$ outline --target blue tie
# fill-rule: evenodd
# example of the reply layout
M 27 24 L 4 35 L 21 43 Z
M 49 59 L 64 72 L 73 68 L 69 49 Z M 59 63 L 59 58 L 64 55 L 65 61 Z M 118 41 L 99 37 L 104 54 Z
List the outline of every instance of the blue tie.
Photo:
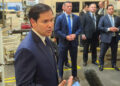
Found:
M 113 20 L 111 15 L 110 18 L 110 20 L 113 27 L 114 25 Z
M 112 25 L 113 28 L 114 26 L 114 25 L 112 16 L 110 16 L 110 21 Z M 112 36 L 116 36 L 115 31 L 114 33 L 113 31 Z
M 72 34 L 71 24 L 70 15 L 68 15 L 68 22 L 69 34 Z

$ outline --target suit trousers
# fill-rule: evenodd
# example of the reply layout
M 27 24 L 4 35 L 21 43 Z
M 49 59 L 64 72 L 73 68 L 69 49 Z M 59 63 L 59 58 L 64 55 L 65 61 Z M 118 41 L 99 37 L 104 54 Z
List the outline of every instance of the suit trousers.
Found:
M 93 63 L 96 62 L 97 54 L 97 49 L 96 51 L 97 43 L 96 45 L 97 42 L 91 39 L 86 39 L 88 40 L 84 40 L 83 47 L 84 47 L 83 54 L 83 61 L 86 62 L 87 62 L 88 58 L 88 53 L 89 47 L 91 44 L 92 57 L 92 61 Z
M 75 78 L 77 75 L 77 53 L 78 49 L 77 46 L 68 45 L 64 47 L 59 47 L 59 59 L 58 63 L 59 73 L 59 77 L 63 77 L 63 65 L 67 56 L 68 52 L 69 49 L 72 65 L 72 74 Z
M 111 52 L 112 58 L 111 59 L 111 63 L 113 66 L 116 65 L 117 51 L 118 46 L 118 42 L 116 37 L 112 37 L 111 43 L 106 43 L 102 42 L 101 45 L 100 56 L 99 57 L 100 65 L 104 65 L 104 57 L 109 47 L 111 47 Z

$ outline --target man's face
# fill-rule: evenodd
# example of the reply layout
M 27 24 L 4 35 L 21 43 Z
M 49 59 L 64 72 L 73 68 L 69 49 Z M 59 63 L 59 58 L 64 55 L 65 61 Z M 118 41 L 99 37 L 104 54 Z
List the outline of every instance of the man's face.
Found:
M 114 13 L 114 7 L 113 6 L 109 6 L 107 10 L 107 12 L 110 16 L 111 15 Z
M 85 11 L 88 11 L 88 6 L 86 4 Z
M 40 14 L 39 17 L 40 18 L 36 21 L 32 19 L 31 18 L 31 23 L 33 27 L 33 29 L 39 33 L 40 35 L 45 36 L 50 36 L 52 33 L 53 28 L 54 24 L 54 17 L 52 11 L 51 10 Z
M 96 5 L 95 4 L 91 4 L 89 7 L 89 11 L 93 13 L 97 12 L 96 11 Z
M 65 3 L 64 7 L 65 5 L 65 10 L 67 14 L 71 14 L 72 10 L 72 3 Z
M 103 2 L 99 2 L 98 6 L 99 4 L 99 8 L 103 8 Z
M 63 4 L 62 9 L 65 13 L 65 6 Z

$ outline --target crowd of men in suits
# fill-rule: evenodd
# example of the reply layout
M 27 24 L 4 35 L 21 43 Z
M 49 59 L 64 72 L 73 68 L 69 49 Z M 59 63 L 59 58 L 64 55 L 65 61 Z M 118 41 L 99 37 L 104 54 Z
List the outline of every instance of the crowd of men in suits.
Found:
M 73 80 L 74 79 L 79 81 L 79 79 L 77 76 L 77 64 L 78 40 L 78 35 L 81 35 L 80 39 L 83 47 L 83 66 L 87 66 L 88 56 L 89 46 L 91 47 L 92 59 L 92 64 L 96 65 L 100 65 L 99 70 L 102 71 L 104 70 L 104 59 L 106 52 L 110 46 L 111 48 L 111 56 L 112 56 L 111 60 L 112 68 L 113 68 L 118 71 L 119 71 L 119 69 L 116 65 L 117 53 L 118 43 L 118 39 L 119 35 L 118 34 L 120 30 L 120 19 L 119 17 L 114 15 L 114 6 L 111 4 L 107 5 L 106 9 L 104 5 L 105 4 L 102 0 L 98 3 L 99 9 L 97 9 L 97 5 L 94 3 L 88 4 L 90 5 L 85 4 L 83 7 L 83 9 L 78 16 L 72 13 L 72 4 L 70 1 L 66 1 L 68 2 L 63 3 L 62 9 L 64 9 L 63 12 L 58 15 L 57 15 L 55 23 L 54 31 L 55 33 L 55 37 L 58 38 L 59 43 L 58 46 L 59 58 L 58 62 L 59 76 L 59 80 L 62 81 L 63 79 L 63 66 L 68 56 L 68 52 L 69 50 L 70 54 L 72 64 L 71 64 Z M 100 53 L 99 60 L 100 64 L 99 64 L 96 62 L 97 58 L 97 47 L 100 46 Z

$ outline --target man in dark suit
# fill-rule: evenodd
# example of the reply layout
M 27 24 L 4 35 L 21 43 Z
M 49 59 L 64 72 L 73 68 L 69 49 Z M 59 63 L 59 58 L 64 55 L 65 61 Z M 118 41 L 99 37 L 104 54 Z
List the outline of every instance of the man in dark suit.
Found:
M 79 13 L 79 16 L 82 21 L 83 16 L 88 12 L 88 6 L 89 5 L 85 4 L 84 3 L 82 11 Z M 83 47 L 82 41 L 82 37 L 81 36 L 83 35 L 80 35 L 80 46 Z M 79 50 L 82 52 L 83 52 L 83 50 Z
M 118 20 L 119 18 L 117 16 L 113 15 L 114 11 L 114 6 L 111 4 L 107 6 L 107 15 L 106 15 L 101 18 L 98 26 L 101 32 L 100 36 L 101 42 L 101 47 L 99 60 L 100 62 L 100 66 L 99 70 L 102 71 L 103 71 L 104 59 L 104 55 L 105 57 L 106 51 L 107 51 L 110 46 L 111 48 L 111 52 L 112 56 L 111 60 L 112 66 L 115 70 L 119 71 L 119 70 L 116 66 L 117 53 L 118 43 L 118 33 L 120 29 L 120 26 L 118 26 L 118 23 L 120 20 Z
M 74 80 L 78 80 L 77 73 L 77 53 L 78 47 L 77 49 L 78 45 L 78 35 L 80 34 L 81 28 L 80 20 L 79 16 L 75 15 L 71 13 L 72 11 L 72 3 L 68 1 L 67 1 L 63 4 L 65 4 L 65 13 L 64 13 L 59 16 L 58 17 L 56 21 L 55 28 L 55 33 L 57 36 L 58 38 L 59 36 L 59 59 L 58 63 L 59 73 L 59 77 L 61 81 L 63 77 L 63 64 L 65 60 L 65 58 L 67 55 L 68 49 L 70 52 L 70 53 L 72 64 L 72 74 L 74 78 Z
M 88 6 L 89 5 L 85 4 L 84 3 L 82 11 L 79 13 L 79 15 L 82 19 L 82 16 L 88 12 Z
M 57 17 L 61 15 L 61 14 L 65 12 L 65 7 L 63 2 L 62 9 L 63 11 L 56 15 L 55 20 L 55 24 L 56 22 Z M 67 56 L 65 58 L 65 63 L 64 61 L 65 66 L 71 68 L 71 66 L 69 62 L 68 61 L 68 53 Z M 59 40 L 57 36 L 55 36 L 57 42 L 57 46 L 59 44 Z
M 30 10 L 28 15 L 29 17 L 30 22 L 32 26 L 32 30 L 29 33 L 21 43 L 17 50 L 15 54 L 15 70 L 16 82 L 17 86 L 58 86 L 58 82 L 57 71 L 55 57 L 54 50 L 48 37 L 49 36 L 51 35 L 53 29 L 54 23 L 54 18 L 53 13 L 51 9 L 48 5 L 42 4 L 41 3 L 33 6 Z M 64 85 L 66 81 L 62 81 L 59 86 L 64 86 Z M 71 86 L 72 78 L 70 78 L 69 82 L 69 86 Z
M 87 65 L 88 55 L 88 51 L 89 45 L 91 45 L 92 57 L 92 63 L 96 65 L 97 65 L 96 61 L 97 57 L 97 53 L 96 48 L 98 45 L 99 32 L 97 26 L 98 22 L 98 18 L 96 14 L 95 16 L 96 8 L 96 4 L 95 3 L 91 3 L 89 6 L 89 12 L 84 15 L 81 21 L 82 25 L 83 25 L 83 29 L 81 35 L 82 33 L 82 41 L 84 49 L 83 52 L 83 66 L 86 66 Z

